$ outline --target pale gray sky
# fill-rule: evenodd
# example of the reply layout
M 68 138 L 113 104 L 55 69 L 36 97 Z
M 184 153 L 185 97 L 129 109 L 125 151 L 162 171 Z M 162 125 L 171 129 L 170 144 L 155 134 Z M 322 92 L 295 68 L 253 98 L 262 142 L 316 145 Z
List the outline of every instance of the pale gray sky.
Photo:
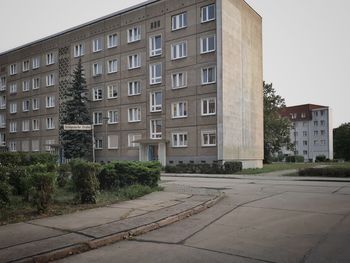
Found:
M 311 103 L 331 106 L 333 108 L 334 128 L 345 122 L 350 122 L 350 87 L 348 78 L 350 77 L 350 17 L 348 13 L 350 9 L 350 1 L 345 0 L 246 0 L 263 17 L 264 53 L 264 79 L 268 82 L 272 82 L 278 93 L 285 98 L 288 105 Z M 97 0 L 0 0 L 2 35 L 0 43 L 0 52 L 1 52 L 89 21 L 144 1 L 142 0 Z

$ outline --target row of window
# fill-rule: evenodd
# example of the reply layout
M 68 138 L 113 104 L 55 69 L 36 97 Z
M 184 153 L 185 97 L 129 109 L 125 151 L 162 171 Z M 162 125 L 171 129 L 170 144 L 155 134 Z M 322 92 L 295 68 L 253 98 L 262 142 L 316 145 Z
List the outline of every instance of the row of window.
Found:
M 29 132 L 30 130 L 35 131 L 39 131 L 40 129 L 40 120 L 38 119 L 31 119 L 33 120 L 25 119 L 27 120 L 22 120 L 21 124 L 21 131 L 24 132 Z M 55 129 L 55 125 L 54 118 L 52 117 L 48 117 L 46 118 L 45 119 L 46 130 Z M 11 133 L 15 133 L 19 131 L 19 126 L 17 121 L 10 121 L 9 124 L 9 132 Z M 30 122 L 32 127 L 30 128 Z
M 30 109 L 30 104 L 32 104 L 32 109 L 33 111 L 41 109 L 40 108 L 40 99 L 38 98 L 34 98 L 30 100 L 28 99 L 26 99 L 22 101 L 22 112 L 28 112 Z M 45 107 L 48 108 L 54 108 L 55 106 L 55 96 L 46 96 L 45 99 Z M 18 102 L 11 102 L 9 105 L 9 110 L 10 114 L 16 114 L 18 110 L 17 103 Z
M 326 140 L 322 140 L 318 141 L 319 140 L 314 140 L 314 145 L 326 145 Z M 308 141 L 304 141 L 306 140 L 302 141 L 303 145 L 303 146 L 307 146 L 308 145 Z M 297 146 L 299 145 L 299 141 L 295 141 L 295 145 Z
M 20 148 L 19 146 L 19 142 L 15 141 L 11 141 L 8 143 L 9 151 L 14 152 L 18 151 L 19 149 L 24 152 L 29 152 L 30 150 L 33 152 L 39 152 L 40 150 L 40 141 L 38 140 L 33 140 L 30 142 L 29 140 L 23 140 L 20 145 L 22 146 Z M 49 139 L 50 140 L 45 140 L 44 149 L 44 150 L 49 152 L 53 150 L 52 145 L 56 144 L 55 143 L 55 140 Z M 31 147 L 30 148 L 30 144 L 31 142 Z
M 326 131 L 324 130 L 319 130 L 321 131 L 316 130 L 315 132 L 314 130 L 314 136 L 318 136 L 319 134 L 323 136 L 326 135 Z M 308 136 L 308 132 L 307 131 L 303 131 L 303 133 L 302 133 L 304 137 L 307 137 Z M 294 136 L 297 137 L 298 137 L 299 133 L 298 132 L 294 132 Z
M 46 66 L 47 66 L 55 64 L 55 54 L 52 52 L 45 54 L 45 58 Z M 31 59 L 32 69 L 34 70 L 40 68 L 40 62 L 41 60 L 39 56 Z M 17 74 L 18 72 L 18 68 L 19 68 L 17 63 L 16 63 L 9 65 L 9 75 L 12 76 Z M 30 61 L 29 59 L 22 61 L 22 72 L 26 72 L 30 70 Z M 2 78 L 1 82 L 2 86 L 6 80 L 3 80 Z

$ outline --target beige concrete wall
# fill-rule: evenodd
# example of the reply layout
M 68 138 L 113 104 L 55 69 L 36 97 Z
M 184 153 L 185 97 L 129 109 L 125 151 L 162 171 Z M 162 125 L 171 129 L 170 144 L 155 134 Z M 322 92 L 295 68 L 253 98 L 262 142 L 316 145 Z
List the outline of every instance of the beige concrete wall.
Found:
M 263 114 L 262 61 L 262 22 L 260 17 L 242 0 L 217 0 L 217 6 L 218 18 L 217 22 L 218 34 L 218 144 L 218 160 L 240 160 L 244 162 L 244 167 L 258 167 L 262 165 L 263 153 Z

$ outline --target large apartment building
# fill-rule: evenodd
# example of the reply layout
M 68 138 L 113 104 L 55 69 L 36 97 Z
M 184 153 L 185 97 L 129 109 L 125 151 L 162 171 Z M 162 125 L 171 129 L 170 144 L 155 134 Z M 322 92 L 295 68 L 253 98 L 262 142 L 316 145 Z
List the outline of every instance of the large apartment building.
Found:
M 332 112 L 328 106 L 325 106 L 310 104 L 286 107 L 281 114 L 289 119 L 293 124 L 291 131 L 291 140 L 295 145 L 295 152 L 284 150 L 284 154 L 291 155 L 289 154 L 295 155 L 293 154 L 304 156 L 304 161 L 315 161 L 317 156 L 325 156 L 329 159 L 333 159 L 333 135 Z
M 262 166 L 263 152 L 262 33 L 262 18 L 243 0 L 152 0 L 0 54 L 0 143 L 11 151 L 49 151 L 60 143 L 59 131 L 62 127 L 61 103 L 64 99 L 64 92 L 70 82 L 72 72 L 81 58 L 89 91 L 89 106 L 93 121 L 95 137 L 95 152 L 97 161 L 126 160 L 159 160 L 162 164 L 195 163 L 236 160 L 242 161 L 245 168 Z

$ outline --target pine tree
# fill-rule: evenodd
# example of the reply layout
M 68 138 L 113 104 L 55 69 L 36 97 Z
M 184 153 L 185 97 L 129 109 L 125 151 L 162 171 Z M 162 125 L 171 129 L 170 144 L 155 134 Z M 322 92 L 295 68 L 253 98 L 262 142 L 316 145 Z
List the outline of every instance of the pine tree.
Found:
M 91 119 L 88 108 L 88 100 L 85 94 L 87 93 L 87 88 L 82 65 L 80 59 L 73 73 L 72 77 L 72 81 L 65 94 L 66 100 L 62 104 L 63 113 L 62 128 L 64 124 L 76 124 L 91 125 Z M 92 154 L 92 132 L 90 131 L 71 130 L 65 131 L 61 128 L 61 136 L 65 158 L 71 159 L 74 158 L 79 158 L 91 160 Z

